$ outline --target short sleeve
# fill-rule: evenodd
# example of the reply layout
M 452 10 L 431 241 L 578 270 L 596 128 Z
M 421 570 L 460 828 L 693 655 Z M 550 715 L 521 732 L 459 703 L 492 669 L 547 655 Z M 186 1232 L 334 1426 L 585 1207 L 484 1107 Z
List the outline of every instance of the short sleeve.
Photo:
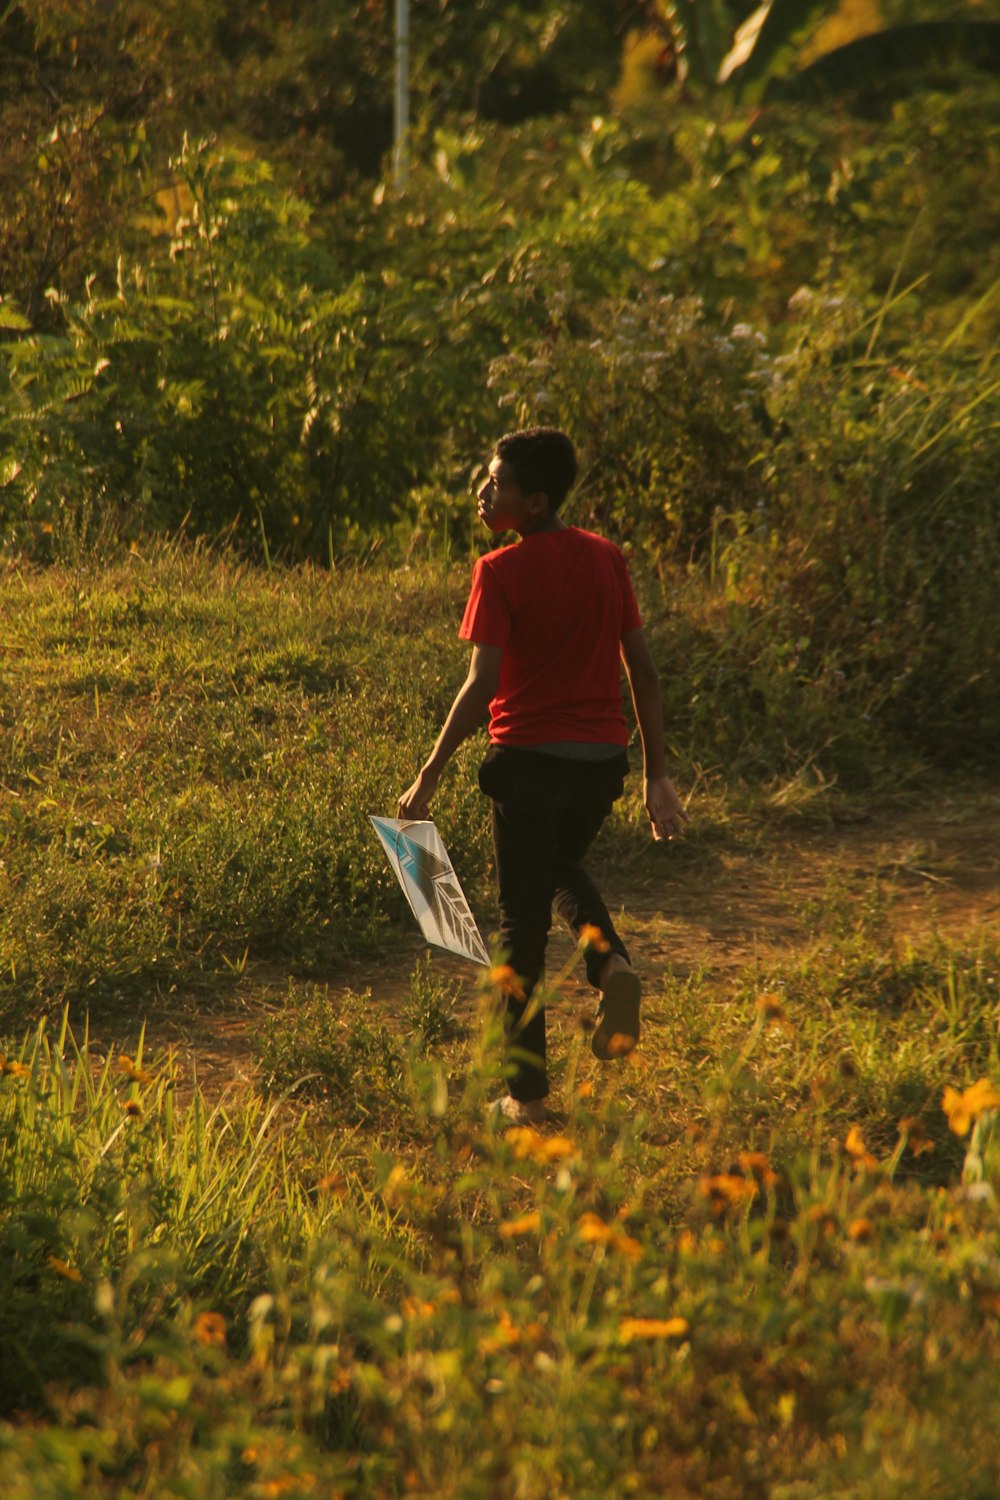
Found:
M 506 597 L 487 558 L 479 558 L 474 567 L 470 593 L 459 631 L 459 638 L 478 644 L 506 648 L 511 632 L 511 613 Z

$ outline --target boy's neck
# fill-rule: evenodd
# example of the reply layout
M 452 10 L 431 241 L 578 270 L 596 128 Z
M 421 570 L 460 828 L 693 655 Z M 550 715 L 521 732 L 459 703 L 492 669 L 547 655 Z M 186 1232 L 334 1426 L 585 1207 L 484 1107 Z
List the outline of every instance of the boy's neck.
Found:
M 522 539 L 531 536 L 537 535 L 546 532 L 551 532 L 566 529 L 565 524 L 557 514 L 545 516 L 536 522 L 526 523 L 523 528 L 518 530 L 518 534 Z

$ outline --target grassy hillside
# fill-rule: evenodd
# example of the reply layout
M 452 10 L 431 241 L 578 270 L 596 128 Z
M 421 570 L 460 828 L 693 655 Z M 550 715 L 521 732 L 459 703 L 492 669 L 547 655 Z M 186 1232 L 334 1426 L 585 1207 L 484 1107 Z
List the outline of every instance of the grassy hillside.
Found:
M 8 568 L 2 592 L 3 833 L 0 962 L 4 1008 L 0 1102 L 0 1490 L 12 1500 L 111 1500 L 112 1496 L 590 1497 L 611 1492 L 671 1498 L 993 1496 L 1000 1478 L 996 1421 L 1000 1280 L 996 1142 L 1000 957 L 987 849 L 997 801 L 989 786 L 914 784 L 913 837 L 955 826 L 983 834 L 969 905 L 938 914 L 950 867 L 905 839 L 892 858 L 844 832 L 847 866 L 822 876 L 807 838 L 771 838 L 791 818 L 871 815 L 876 825 L 907 766 L 876 741 L 852 797 L 804 758 L 792 772 L 765 699 L 738 698 L 734 654 L 749 630 L 726 584 L 636 569 L 671 705 L 698 699 L 694 676 L 721 660 L 720 690 L 702 718 L 676 713 L 678 780 L 693 793 L 694 830 L 667 870 L 627 799 L 604 837 L 599 860 L 630 912 L 652 911 L 643 942 L 648 994 L 643 1045 L 630 1065 L 597 1066 L 587 1047 L 573 953 L 548 982 L 557 1042 L 553 1123 L 540 1132 L 489 1132 L 483 1106 L 502 1087 L 494 988 L 487 974 L 476 999 L 437 963 L 418 964 L 400 996 L 383 956 L 411 929 L 366 817 L 393 807 L 465 668 L 454 634 L 468 570 L 428 561 L 326 572 L 255 569 L 201 549 L 161 546 L 108 567 Z M 257 1075 L 210 1104 L 153 1027 L 227 996 L 252 1012 Z M 724 971 L 692 934 L 721 891 L 714 873 L 742 852 L 745 885 L 786 889 L 795 922 L 760 915 L 748 946 Z M 492 919 L 485 812 L 474 786 L 475 742 L 450 772 L 436 811 L 486 931 Z M 747 720 L 729 731 L 758 749 L 729 780 L 698 756 L 695 730 L 743 700 Z M 894 904 L 904 878 L 928 893 L 917 928 L 900 928 Z M 789 672 L 784 725 L 802 724 L 803 680 Z M 264 1007 L 250 981 L 263 964 L 273 978 Z

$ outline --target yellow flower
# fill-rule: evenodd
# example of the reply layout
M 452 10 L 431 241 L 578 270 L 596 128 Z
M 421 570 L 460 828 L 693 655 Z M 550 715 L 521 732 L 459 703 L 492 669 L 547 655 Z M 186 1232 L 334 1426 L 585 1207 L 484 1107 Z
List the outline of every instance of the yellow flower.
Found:
M 486 982 L 498 989 L 501 995 L 512 997 L 516 1000 L 523 1002 L 526 998 L 523 986 L 519 978 L 510 965 L 494 965 L 489 969 Z
M 688 1320 L 678 1316 L 666 1319 L 628 1318 L 622 1319 L 619 1325 L 619 1338 L 621 1342 L 628 1343 L 636 1339 L 651 1340 L 665 1338 L 681 1338 L 687 1335 L 689 1328 Z
M 584 924 L 578 931 L 578 946 L 584 950 L 589 949 L 599 953 L 606 953 L 610 951 L 610 944 L 600 928 L 592 924 Z
M 215 1346 L 224 1346 L 226 1341 L 226 1327 L 224 1317 L 217 1312 L 203 1311 L 195 1318 L 192 1331 L 196 1340 L 204 1345 Z
M 118 1057 L 117 1068 L 124 1073 L 129 1081 L 149 1084 L 153 1082 L 153 1078 L 146 1072 L 138 1067 L 132 1058 L 124 1054 Z
M 141 1119 L 143 1113 L 142 1108 L 139 1102 L 135 1100 L 129 1100 L 124 1103 L 123 1108 L 124 1113 L 130 1118 L 135 1119 Z
M 82 1282 L 83 1278 L 80 1271 L 55 1255 L 49 1255 L 47 1262 L 50 1268 L 58 1275 L 64 1279 L 76 1283 Z
M 869 1219 L 862 1217 L 854 1220 L 849 1224 L 846 1232 L 849 1239 L 856 1243 L 868 1244 L 874 1241 L 876 1237 L 875 1227 Z
M 400 1163 L 392 1168 L 382 1189 L 382 1195 L 387 1204 L 391 1207 L 404 1202 L 411 1191 L 412 1185 L 405 1169 Z
M 1000 1098 L 988 1079 L 983 1079 L 960 1093 L 952 1087 L 945 1087 L 942 1099 L 942 1108 L 948 1118 L 949 1128 L 956 1134 L 962 1136 L 967 1134 L 973 1121 L 981 1114 L 989 1110 L 1000 1108 Z
M 858 1125 L 853 1125 L 849 1128 L 845 1141 L 845 1148 L 852 1159 L 852 1165 L 856 1171 L 871 1171 L 877 1167 L 877 1161 L 867 1150 Z
M 541 1165 L 577 1154 L 574 1142 L 563 1136 L 545 1137 L 529 1126 L 516 1126 L 506 1132 L 505 1138 L 512 1147 L 517 1161 L 532 1160 Z
M 519 1217 L 500 1224 L 499 1233 L 502 1238 L 507 1239 L 522 1236 L 539 1230 L 541 1221 L 539 1210 L 533 1210 Z
M 17 1077 L 25 1077 L 30 1076 L 31 1070 L 29 1066 L 17 1061 L 10 1061 L 0 1053 L 0 1071 L 4 1076 Z

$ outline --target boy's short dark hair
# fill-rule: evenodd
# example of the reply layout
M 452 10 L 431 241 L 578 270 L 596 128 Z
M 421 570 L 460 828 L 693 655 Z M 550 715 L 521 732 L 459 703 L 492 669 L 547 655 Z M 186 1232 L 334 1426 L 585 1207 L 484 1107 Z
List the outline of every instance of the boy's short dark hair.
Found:
M 521 491 L 526 495 L 542 492 L 547 495 L 551 512 L 557 512 L 577 477 L 577 462 L 573 444 L 566 434 L 556 428 L 534 427 L 505 434 L 496 444 L 495 455 L 512 468 Z

